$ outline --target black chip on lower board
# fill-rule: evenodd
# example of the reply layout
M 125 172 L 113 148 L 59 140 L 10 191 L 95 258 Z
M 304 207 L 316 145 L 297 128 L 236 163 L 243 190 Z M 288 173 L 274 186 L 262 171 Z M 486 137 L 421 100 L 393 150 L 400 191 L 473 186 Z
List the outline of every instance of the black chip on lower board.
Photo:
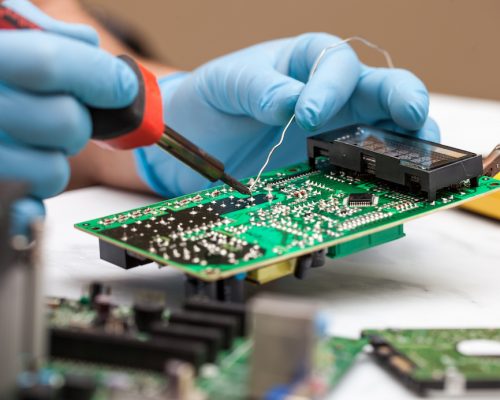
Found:
M 117 366 L 159 371 L 163 371 L 167 360 L 178 359 L 190 363 L 197 369 L 207 361 L 207 347 L 203 342 L 176 338 L 151 337 L 146 340 L 130 335 L 118 335 L 95 330 L 72 329 L 62 328 L 51 328 L 49 332 L 49 340 L 50 356 L 56 358 L 78 360 L 97 363 L 104 363 Z

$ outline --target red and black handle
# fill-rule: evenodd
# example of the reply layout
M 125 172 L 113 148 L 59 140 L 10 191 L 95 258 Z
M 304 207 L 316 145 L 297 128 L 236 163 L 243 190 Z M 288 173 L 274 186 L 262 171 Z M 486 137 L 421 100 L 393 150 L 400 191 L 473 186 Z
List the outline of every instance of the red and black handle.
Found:
M 127 55 L 118 56 L 130 66 L 137 76 L 139 84 L 138 94 L 132 104 L 124 108 L 116 109 L 105 109 L 89 107 L 92 119 L 93 127 L 92 138 L 98 141 L 107 147 L 118 149 L 131 149 L 154 144 L 159 141 L 163 133 L 164 127 L 162 111 L 162 102 L 160 90 L 155 76 L 143 66 Z M 0 5 L 0 29 L 31 29 L 42 30 L 42 28 L 7 7 Z
M 33 29 L 39 30 L 41 29 L 39 26 L 28 20 L 14 11 L 0 4 L 0 29 L 3 30 Z
M 138 93 L 132 104 L 124 108 L 114 109 L 89 108 L 92 117 L 93 129 L 92 137 L 108 147 L 119 149 L 130 149 L 154 144 L 158 142 L 163 134 L 164 127 L 162 109 L 162 100 L 160 90 L 156 78 L 151 72 L 127 55 L 118 56 L 129 65 L 135 73 L 138 79 L 139 87 Z

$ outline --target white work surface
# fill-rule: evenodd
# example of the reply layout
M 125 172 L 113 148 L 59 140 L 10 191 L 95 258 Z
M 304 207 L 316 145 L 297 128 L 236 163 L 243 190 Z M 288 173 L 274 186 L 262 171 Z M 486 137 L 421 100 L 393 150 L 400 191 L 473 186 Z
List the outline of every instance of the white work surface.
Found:
M 304 282 L 287 278 L 256 289 L 325 300 L 332 308 L 335 316 L 334 332 L 355 337 L 364 328 L 407 327 L 500 327 L 500 223 L 457 210 L 450 210 L 433 214 L 404 225 L 407 237 L 336 261 L 330 261 L 322 268 L 312 271 Z M 178 304 L 183 294 L 183 274 L 167 268 L 160 270 L 153 263 L 127 271 L 99 260 L 97 239 L 75 230 L 73 223 L 148 204 L 158 200 L 150 197 L 96 187 L 66 193 L 47 201 L 47 219 L 44 251 L 47 275 L 46 292 L 51 295 L 75 297 L 80 295 L 82 286 L 93 280 L 101 280 L 112 285 L 118 301 L 130 302 L 134 288 L 154 288 L 166 291 L 168 301 Z M 438 95 L 432 95 L 431 114 L 441 127 L 443 143 L 475 152 L 489 152 L 500 140 L 500 102 L 495 102 Z M 332 394 L 331 399 L 412 399 L 416 397 L 367 357 L 363 355 Z

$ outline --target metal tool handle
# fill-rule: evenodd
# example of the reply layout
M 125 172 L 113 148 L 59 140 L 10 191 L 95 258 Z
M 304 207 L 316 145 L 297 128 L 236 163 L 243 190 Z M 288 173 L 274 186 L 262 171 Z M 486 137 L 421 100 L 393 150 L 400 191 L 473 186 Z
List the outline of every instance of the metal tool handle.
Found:
M 157 145 L 200 173 L 212 182 L 220 179 L 224 174 L 224 164 L 210 155 L 190 141 L 176 132 L 171 128 L 165 125 L 164 128 L 164 132 Z

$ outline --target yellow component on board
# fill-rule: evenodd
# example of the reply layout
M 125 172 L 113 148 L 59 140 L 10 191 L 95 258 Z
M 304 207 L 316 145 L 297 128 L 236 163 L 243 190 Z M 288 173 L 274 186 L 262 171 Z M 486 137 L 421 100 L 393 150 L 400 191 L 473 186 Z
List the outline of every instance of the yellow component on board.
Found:
M 254 283 L 263 284 L 267 283 L 271 281 L 275 280 L 294 273 L 297 260 L 298 259 L 294 258 L 252 271 L 248 273 L 246 279 Z
M 491 194 L 466 203 L 461 207 L 467 210 L 473 212 L 492 218 L 500 220 L 500 192 L 496 192 Z M 500 180 L 500 172 L 493 178 Z

